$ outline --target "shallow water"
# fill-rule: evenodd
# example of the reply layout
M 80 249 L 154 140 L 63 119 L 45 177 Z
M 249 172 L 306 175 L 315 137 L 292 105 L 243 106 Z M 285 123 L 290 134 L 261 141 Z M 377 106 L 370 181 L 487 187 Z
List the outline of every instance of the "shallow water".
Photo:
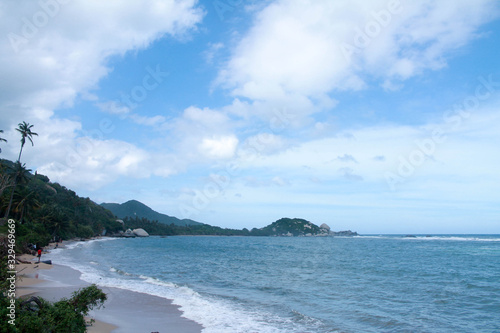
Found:
M 491 332 L 500 330 L 500 236 L 463 235 L 408 238 L 400 236 L 371 236 L 348 238 L 305 237 L 301 238 L 249 237 L 157 237 L 126 239 L 108 239 L 70 244 L 69 248 L 54 250 L 49 257 L 56 263 L 67 265 L 81 271 L 83 280 L 103 286 L 116 287 L 150 294 L 171 299 L 180 306 L 184 316 L 205 325 L 205 332 L 451 332 Z

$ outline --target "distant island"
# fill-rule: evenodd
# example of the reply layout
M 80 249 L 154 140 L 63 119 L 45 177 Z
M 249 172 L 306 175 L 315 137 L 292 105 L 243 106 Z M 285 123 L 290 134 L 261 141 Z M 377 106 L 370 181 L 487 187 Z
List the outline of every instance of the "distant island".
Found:
M 357 232 L 347 231 L 338 231 L 340 232 L 331 231 L 329 226 L 324 223 L 320 227 L 306 220 L 298 218 L 281 218 L 275 222 L 261 229 L 260 229 L 264 235 L 269 236 L 295 237 L 302 236 L 306 237 L 315 236 L 358 236 Z

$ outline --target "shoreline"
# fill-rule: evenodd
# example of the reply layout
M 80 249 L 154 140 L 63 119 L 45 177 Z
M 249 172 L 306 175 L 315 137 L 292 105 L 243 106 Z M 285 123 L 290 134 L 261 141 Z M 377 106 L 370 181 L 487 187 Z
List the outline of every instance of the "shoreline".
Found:
M 202 333 L 203 326 L 189 319 L 182 317 L 183 312 L 179 310 L 179 306 L 173 305 L 170 299 L 113 287 L 103 287 L 98 285 L 106 294 L 108 298 L 102 308 L 90 311 L 87 320 L 94 319 L 96 321 L 87 327 L 87 332 L 96 333 L 118 333 L 143 331 L 152 332 L 158 332 L 173 331 L 181 333 Z M 39 296 L 51 302 L 58 301 L 63 298 L 69 298 L 74 292 L 91 284 L 80 279 L 82 273 L 66 265 L 37 263 L 37 258 L 28 254 L 23 254 L 17 258 L 32 264 L 21 263 L 17 265 L 16 297 L 27 298 L 31 296 Z M 50 251 L 51 246 L 45 248 Z M 44 257 L 42 253 L 42 262 Z

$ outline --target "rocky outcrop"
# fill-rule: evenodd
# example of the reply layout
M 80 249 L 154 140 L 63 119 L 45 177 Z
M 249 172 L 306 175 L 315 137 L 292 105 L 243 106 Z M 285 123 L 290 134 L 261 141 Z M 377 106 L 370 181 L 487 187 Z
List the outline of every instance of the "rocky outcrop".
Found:
M 323 231 L 328 232 L 330 232 L 330 227 L 325 223 L 324 223 L 320 225 L 320 229 Z
M 149 233 L 145 231 L 145 230 L 141 228 L 139 228 L 132 230 L 133 229 L 128 229 L 125 231 L 120 231 L 109 236 L 114 237 L 132 238 L 139 237 L 149 237 Z
M 140 228 L 132 230 L 132 233 L 136 235 L 138 237 L 149 237 L 149 235 L 144 229 Z

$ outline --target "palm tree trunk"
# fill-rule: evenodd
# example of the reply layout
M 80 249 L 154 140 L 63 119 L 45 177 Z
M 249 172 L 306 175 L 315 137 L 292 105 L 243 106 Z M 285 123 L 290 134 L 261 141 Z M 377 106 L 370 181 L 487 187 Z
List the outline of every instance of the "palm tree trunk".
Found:
M 23 222 L 23 220 L 25 208 L 24 205 L 21 209 L 20 222 L 18 223 L 22 224 Z
M 18 162 L 20 162 L 20 160 L 23 148 L 24 145 L 22 143 L 20 151 L 18 158 Z
M 5 218 L 8 219 L 10 212 L 13 200 L 14 193 L 17 186 L 17 181 L 15 181 L 15 183 L 12 189 L 12 190 L 8 206 L 6 213 Z

